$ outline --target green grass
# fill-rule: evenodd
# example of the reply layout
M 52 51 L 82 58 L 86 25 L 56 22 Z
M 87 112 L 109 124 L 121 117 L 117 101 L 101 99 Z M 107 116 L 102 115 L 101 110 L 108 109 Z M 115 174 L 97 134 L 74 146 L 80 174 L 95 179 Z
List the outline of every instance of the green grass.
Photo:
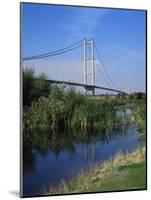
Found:
M 144 180 L 145 174 L 145 162 L 140 162 L 142 163 L 134 164 L 133 164 L 121 166 L 114 170 L 113 174 L 110 178 L 110 179 L 103 181 L 105 182 L 101 185 L 100 185 L 102 189 L 104 190 L 108 191 L 117 190 L 122 190 L 139 189 L 145 189 L 145 178 Z M 101 188 L 101 192 L 102 190 Z
M 54 189 L 50 188 L 47 194 L 52 194 L 75 193 L 93 192 L 110 191 L 128 190 L 137 189 L 146 189 L 146 170 L 145 151 L 145 147 L 141 147 L 131 153 L 123 154 L 121 153 L 117 154 L 115 158 L 104 162 L 104 163 L 99 165 L 94 169 L 89 170 L 88 172 L 84 172 L 80 174 L 76 177 L 74 178 L 70 181 L 66 183 L 62 181 L 61 185 L 58 188 Z
M 138 139 L 140 141 L 145 142 L 146 140 L 146 134 L 144 133 L 145 134 L 141 134 Z

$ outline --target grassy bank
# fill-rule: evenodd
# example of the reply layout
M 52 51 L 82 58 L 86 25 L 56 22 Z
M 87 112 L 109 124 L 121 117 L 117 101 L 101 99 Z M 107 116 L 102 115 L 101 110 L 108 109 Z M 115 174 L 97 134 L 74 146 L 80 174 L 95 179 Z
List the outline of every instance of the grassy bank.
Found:
M 145 189 L 146 187 L 146 176 L 145 171 L 146 167 L 145 156 L 145 147 L 141 147 L 143 148 L 139 148 L 133 152 L 125 154 L 119 153 L 115 156 L 115 158 L 104 162 L 104 163 L 99 165 L 93 169 L 89 170 L 88 172 L 84 172 L 80 174 L 69 182 L 68 183 L 62 182 L 60 186 L 56 189 L 50 188 L 49 191 L 44 193 L 52 195 L 53 194 L 78 193 L 90 192 L 113 191 L 125 190 L 140 189 Z
M 133 107 L 133 119 L 140 133 L 141 133 L 139 139 L 141 141 L 146 142 L 146 105 L 145 101 L 140 101 L 136 103 L 135 103 Z

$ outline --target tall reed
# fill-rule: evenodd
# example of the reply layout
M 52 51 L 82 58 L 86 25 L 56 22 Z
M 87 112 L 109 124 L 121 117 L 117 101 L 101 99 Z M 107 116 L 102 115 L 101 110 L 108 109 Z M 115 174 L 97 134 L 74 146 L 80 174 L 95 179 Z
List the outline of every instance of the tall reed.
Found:
M 107 101 L 103 100 L 96 101 L 90 97 L 81 94 L 76 92 L 72 89 L 66 91 L 61 88 L 55 86 L 52 89 L 51 95 L 48 97 L 41 97 L 37 100 L 32 102 L 31 106 L 24 112 L 24 128 L 49 128 L 55 130 L 63 129 L 67 129 L 73 127 L 84 129 L 99 127 L 112 125 L 116 115 L 116 111 L 111 101 Z

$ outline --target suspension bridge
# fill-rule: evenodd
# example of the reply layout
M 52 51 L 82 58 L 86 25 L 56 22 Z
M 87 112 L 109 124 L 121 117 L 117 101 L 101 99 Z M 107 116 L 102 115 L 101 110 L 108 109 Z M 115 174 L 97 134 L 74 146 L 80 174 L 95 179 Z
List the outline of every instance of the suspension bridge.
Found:
M 25 63 L 27 61 L 37 60 L 46 58 L 51 57 L 58 56 L 62 54 L 69 53 L 67 52 L 73 51 L 81 47 L 83 47 L 83 70 L 80 71 L 83 71 L 83 82 L 68 81 L 60 80 L 54 80 L 50 79 L 45 81 L 51 83 L 60 84 L 64 84 L 77 87 L 84 87 L 86 92 L 91 91 L 93 96 L 95 95 L 95 89 L 101 89 L 103 90 L 115 92 L 123 94 L 128 94 L 124 91 L 120 91 L 122 90 L 117 89 L 110 76 L 102 59 L 99 52 L 97 47 L 93 39 L 88 40 L 84 39 L 83 39 L 71 45 L 55 51 L 53 51 L 46 53 L 27 57 L 23 57 L 22 61 Z M 107 87 L 105 86 L 96 85 L 95 77 L 95 72 L 97 67 L 101 77 L 103 78 L 107 85 Z M 91 70 L 88 69 L 88 64 L 91 64 Z M 97 54 L 98 60 L 96 60 L 95 53 Z M 89 81 L 88 76 L 92 77 Z

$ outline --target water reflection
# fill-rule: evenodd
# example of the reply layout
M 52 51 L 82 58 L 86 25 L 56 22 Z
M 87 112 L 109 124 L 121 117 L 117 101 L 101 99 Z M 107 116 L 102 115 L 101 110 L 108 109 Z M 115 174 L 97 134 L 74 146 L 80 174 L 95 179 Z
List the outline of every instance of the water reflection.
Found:
M 109 144 L 111 140 L 112 140 L 118 136 L 126 135 L 128 127 L 126 125 L 124 126 L 115 126 L 109 129 L 103 128 L 100 130 L 90 131 L 86 131 L 72 130 L 64 132 L 53 132 L 49 130 L 39 129 L 32 130 L 28 129 L 29 130 L 24 130 L 23 153 L 23 168 L 24 172 L 33 171 L 35 170 L 36 160 L 37 154 L 41 155 L 44 158 L 48 157 L 47 156 L 49 151 L 51 151 L 56 158 L 59 158 L 60 154 L 64 151 L 70 156 L 72 156 L 76 155 L 78 149 L 78 145 L 84 145 L 84 160 L 86 161 L 90 159 L 91 157 L 91 160 L 95 161 L 95 155 L 96 143 L 106 144 Z M 89 155 L 91 150 L 91 156 Z M 89 154 L 88 151 L 88 146 L 89 148 Z
M 132 114 L 132 110 L 133 109 L 124 107 L 117 110 L 119 111 L 116 112 L 116 116 L 119 118 L 122 118 L 123 119 L 132 117 L 133 113 Z
M 128 124 L 120 125 L 119 124 L 108 128 L 105 127 L 98 130 L 84 130 L 82 131 L 74 129 L 65 131 L 54 132 L 48 129 L 25 129 L 23 135 L 23 190 L 24 196 L 28 196 L 39 195 L 43 187 L 45 188 L 54 187 L 58 185 L 62 179 L 67 181 L 78 174 L 81 170 L 85 170 L 113 156 L 119 151 L 125 152 L 130 151 L 136 148 L 136 147 L 142 143 L 138 139 L 139 133 L 135 127 Z M 131 117 L 132 113 L 131 109 L 122 108 L 115 113 L 120 120 Z

